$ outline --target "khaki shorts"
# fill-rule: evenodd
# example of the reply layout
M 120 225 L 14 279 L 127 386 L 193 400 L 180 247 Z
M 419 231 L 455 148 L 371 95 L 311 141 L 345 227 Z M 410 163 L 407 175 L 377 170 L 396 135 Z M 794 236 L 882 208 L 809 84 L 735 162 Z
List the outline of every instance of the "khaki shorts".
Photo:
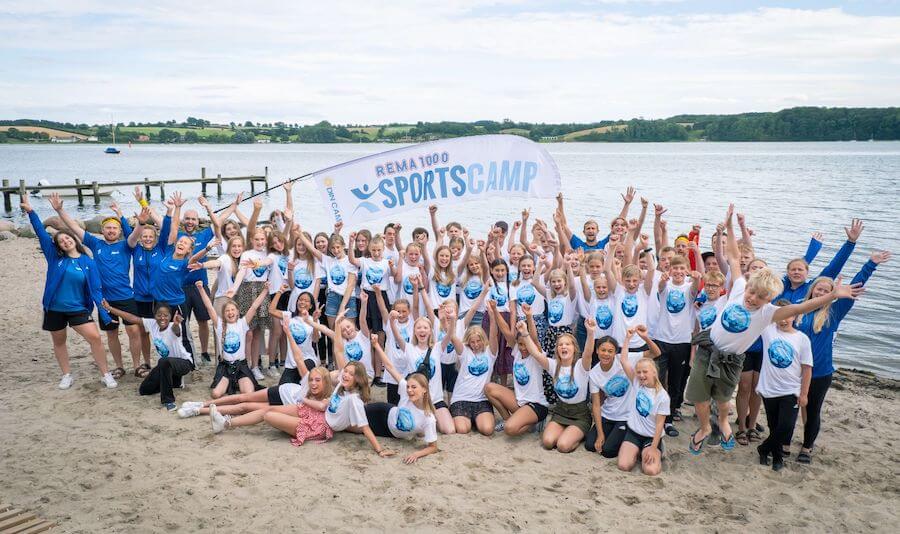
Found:
M 738 384 L 742 370 L 744 354 L 731 363 L 722 362 L 719 364 L 720 372 L 720 378 L 712 378 L 707 375 L 710 356 L 710 352 L 698 346 L 696 350 L 694 362 L 692 366 L 685 393 L 685 398 L 693 402 L 708 402 L 711 398 L 719 402 L 726 402 L 730 401 Z

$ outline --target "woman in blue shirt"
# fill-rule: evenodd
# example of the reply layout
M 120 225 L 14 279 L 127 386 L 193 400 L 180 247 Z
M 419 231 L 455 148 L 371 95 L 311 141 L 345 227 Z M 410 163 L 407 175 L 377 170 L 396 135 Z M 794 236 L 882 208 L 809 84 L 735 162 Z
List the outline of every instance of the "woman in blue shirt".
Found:
M 37 236 L 48 266 L 42 302 L 44 313 L 42 328 L 51 333 L 54 353 L 63 374 L 58 386 L 61 389 L 69 389 L 73 383 L 67 346 L 67 327 L 71 327 L 89 343 L 95 361 L 101 373 L 101 381 L 108 388 L 114 388 L 118 385 L 109 371 L 106 353 L 101 341 L 99 330 L 91 315 L 96 303 L 102 320 L 109 321 L 111 316 L 99 305 L 102 301 L 101 284 L 97 267 L 93 260 L 87 255 L 73 233 L 67 230 L 60 230 L 53 238 L 49 235 L 39 217 L 33 211 L 28 195 L 22 197 L 20 206 L 27 214 Z
M 187 311 L 184 306 L 186 298 L 183 288 L 185 278 L 188 273 L 188 267 L 194 244 L 193 238 L 186 235 L 178 236 L 178 225 L 171 222 L 179 220 L 181 209 L 186 202 L 177 191 L 166 204 L 170 211 L 174 210 L 174 215 L 167 214 L 170 229 L 167 236 L 161 235 L 157 246 L 162 250 L 163 254 L 151 278 L 152 286 L 151 290 L 156 304 L 165 303 L 174 309 L 178 309 L 184 319 L 182 328 L 186 333 L 189 328 Z M 182 341 L 185 348 L 193 357 L 193 352 L 189 335 L 182 335 Z

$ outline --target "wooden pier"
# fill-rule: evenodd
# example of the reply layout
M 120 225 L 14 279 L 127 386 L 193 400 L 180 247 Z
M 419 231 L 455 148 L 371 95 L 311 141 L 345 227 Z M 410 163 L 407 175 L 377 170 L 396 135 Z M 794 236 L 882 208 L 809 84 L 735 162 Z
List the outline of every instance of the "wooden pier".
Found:
M 83 206 L 85 196 L 92 197 L 94 205 L 100 205 L 101 189 L 112 189 L 136 186 L 143 186 L 146 199 L 151 200 L 151 187 L 159 187 L 159 200 L 165 200 L 165 186 L 171 184 L 201 184 L 202 195 L 206 196 L 208 185 L 215 184 L 217 197 L 221 198 L 223 193 L 222 186 L 223 182 L 238 181 L 249 181 L 251 194 L 255 192 L 256 184 L 261 182 L 264 190 L 268 188 L 268 169 L 266 165 L 264 174 L 259 176 L 245 176 L 223 177 L 220 173 L 213 177 L 208 177 L 205 167 L 201 168 L 201 178 L 149 179 L 130 181 L 99 182 L 95 181 L 88 182 L 75 179 L 75 184 L 53 185 L 46 186 L 36 185 L 26 186 L 25 180 L 19 180 L 19 184 L 11 187 L 9 179 L 2 179 L 2 185 L 0 191 L 3 195 L 4 208 L 6 212 L 12 211 L 12 195 L 18 195 L 20 199 L 27 193 L 48 191 L 75 190 L 79 206 Z

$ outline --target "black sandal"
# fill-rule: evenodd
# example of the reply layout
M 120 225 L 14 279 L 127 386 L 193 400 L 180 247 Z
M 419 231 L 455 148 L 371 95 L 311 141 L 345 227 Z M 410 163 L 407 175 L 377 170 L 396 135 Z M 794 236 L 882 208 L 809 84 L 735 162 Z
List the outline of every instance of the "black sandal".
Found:
M 797 460 L 798 463 L 807 464 L 811 464 L 811 457 L 810 453 L 801 451 L 802 452 L 798 453 Z
M 151 367 L 145 363 L 134 369 L 134 376 L 142 379 L 147 377 L 150 373 Z
M 117 380 L 125 376 L 126 372 L 123 367 L 118 367 L 114 369 L 111 372 L 112 377 Z

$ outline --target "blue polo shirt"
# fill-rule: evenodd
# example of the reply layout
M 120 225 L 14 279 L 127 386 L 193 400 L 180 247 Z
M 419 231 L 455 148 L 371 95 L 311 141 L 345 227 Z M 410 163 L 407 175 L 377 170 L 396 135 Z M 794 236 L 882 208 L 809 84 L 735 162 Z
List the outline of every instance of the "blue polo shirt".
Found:
M 609 235 L 602 239 L 598 241 L 597 245 L 589 245 L 579 237 L 573 234 L 570 240 L 570 247 L 576 250 L 581 248 L 585 251 L 600 250 L 604 249 L 607 244 L 609 240 Z
M 194 238 L 194 250 L 205 248 L 214 237 L 214 233 L 211 227 L 192 233 L 187 233 L 179 230 L 178 237 L 186 236 Z M 208 285 L 208 279 L 206 269 L 199 269 L 199 270 L 188 273 L 184 280 L 184 285 L 193 285 L 197 280 L 202 280 L 204 285 Z M 206 260 L 205 256 L 199 259 L 200 264 Z
M 127 240 L 123 239 L 111 244 L 85 231 L 83 244 L 91 250 L 94 260 L 97 265 L 102 285 L 102 292 L 105 299 L 109 301 L 119 301 L 131 299 L 135 296 L 131 286 L 130 273 L 133 248 L 128 245 Z
M 187 284 L 188 264 L 189 258 L 179 259 L 172 258 L 176 247 L 172 245 L 165 248 L 162 258 L 159 263 L 152 285 L 153 297 L 156 302 L 164 302 L 170 305 L 181 305 L 185 300 L 183 286 Z

